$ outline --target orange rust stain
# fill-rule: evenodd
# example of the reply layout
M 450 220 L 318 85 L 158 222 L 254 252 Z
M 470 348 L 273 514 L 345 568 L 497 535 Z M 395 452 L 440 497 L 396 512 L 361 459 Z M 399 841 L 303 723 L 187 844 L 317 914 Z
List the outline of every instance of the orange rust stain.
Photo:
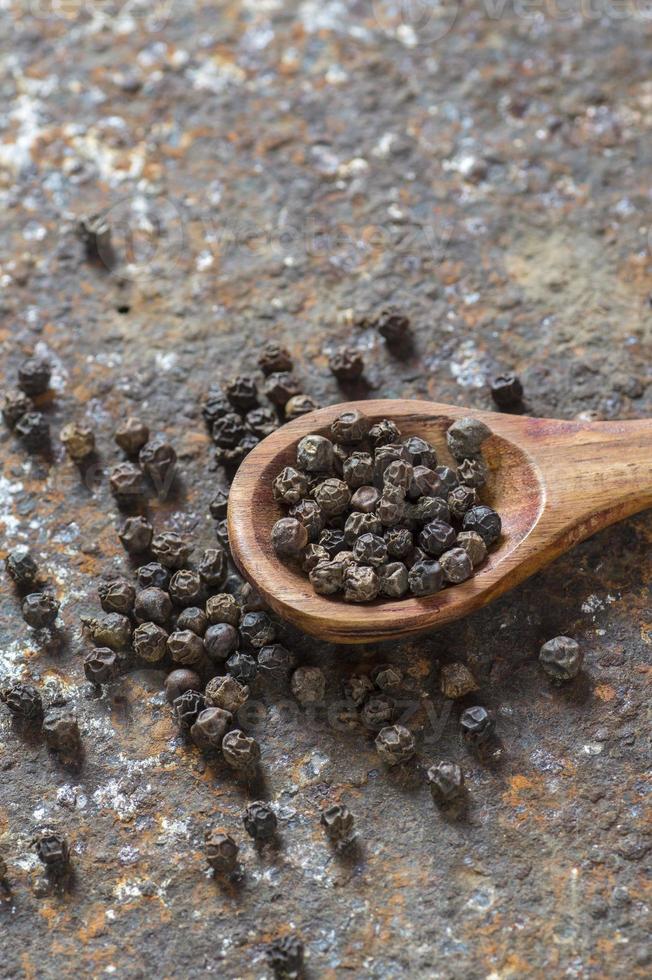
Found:
M 20 958 L 21 964 L 24 972 L 25 980 L 36 980 L 37 975 L 36 970 L 32 962 L 28 953 L 21 953 Z
M 96 907 L 89 915 L 85 925 L 78 930 L 78 935 L 82 942 L 86 943 L 91 939 L 100 935 L 105 931 L 106 925 L 106 915 L 103 907 Z
M 600 684 L 595 687 L 594 691 L 597 698 L 606 702 L 613 700 L 616 695 L 614 688 L 607 684 Z

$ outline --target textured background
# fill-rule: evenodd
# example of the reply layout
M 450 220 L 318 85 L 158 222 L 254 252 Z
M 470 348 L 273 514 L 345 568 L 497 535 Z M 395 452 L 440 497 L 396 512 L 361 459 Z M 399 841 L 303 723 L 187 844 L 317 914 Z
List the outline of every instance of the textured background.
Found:
M 652 416 L 650 161 L 652 8 L 643 2 L 424 5 L 266 0 L 216 3 L 0 0 L 0 337 L 3 375 L 12 382 L 20 359 L 34 348 L 55 362 L 51 428 L 85 417 L 96 427 L 102 467 L 85 482 L 58 449 L 50 462 L 27 457 L 5 430 L 1 434 L 0 549 L 28 540 L 55 584 L 65 626 L 62 642 L 41 647 L 21 620 L 17 599 L 3 576 L 0 599 L 0 674 L 28 678 L 76 706 L 87 754 L 81 771 L 67 770 L 0 712 L 0 850 L 10 866 L 11 899 L 0 906 L 1 977 L 265 977 L 264 941 L 294 927 L 303 938 L 313 977 L 649 977 L 649 682 L 652 629 L 649 513 L 602 533 L 487 610 L 437 634 L 382 648 L 335 649 L 287 632 L 285 640 L 303 660 L 329 669 L 328 706 L 309 717 L 281 693 L 263 693 L 252 727 L 263 745 L 264 784 L 248 788 L 179 740 L 162 697 L 159 672 L 136 670 L 99 699 L 83 681 L 79 615 L 97 610 L 94 583 L 105 572 L 124 568 L 105 471 L 119 457 L 110 437 L 116 420 L 136 411 L 174 441 L 185 483 L 178 497 L 155 506 L 155 525 L 188 529 L 200 547 L 213 541 L 207 504 L 218 481 L 198 407 L 209 383 L 254 366 L 260 343 L 274 337 L 291 347 L 306 391 L 323 403 L 357 395 L 426 396 L 487 409 L 486 379 L 504 367 L 522 375 L 530 413 L 568 418 L 590 410 L 607 419 Z M 406 703 L 424 762 L 450 756 L 465 767 L 472 805 L 466 822 L 448 823 L 435 811 L 417 767 L 386 774 L 365 734 L 339 731 L 327 718 L 345 676 L 383 659 L 400 664 L 407 676 Z M 503 755 L 489 767 L 473 761 L 458 741 L 457 714 L 438 692 L 438 665 L 465 658 L 482 686 L 476 699 L 496 710 Z M 29 834 L 43 820 L 55 820 L 71 840 L 76 878 L 70 894 L 41 894 Z M 550 689 L 535 664 L 539 644 L 560 631 L 577 637 L 586 653 L 584 674 L 567 690 Z M 223 887 L 207 876 L 201 852 L 204 828 L 215 821 L 242 839 L 243 882 Z M 350 325 L 386 299 L 405 306 L 413 320 L 414 348 L 393 359 L 374 331 Z M 73 230 L 79 214 L 107 208 L 120 264 L 113 275 L 86 262 Z M 241 838 L 240 811 L 253 794 L 269 797 L 279 807 L 281 845 L 260 855 Z M 334 857 L 317 825 L 319 808 L 341 799 L 356 813 L 360 845 L 347 860 Z M 348 338 L 365 351 L 367 385 L 341 392 L 327 370 L 327 352 Z

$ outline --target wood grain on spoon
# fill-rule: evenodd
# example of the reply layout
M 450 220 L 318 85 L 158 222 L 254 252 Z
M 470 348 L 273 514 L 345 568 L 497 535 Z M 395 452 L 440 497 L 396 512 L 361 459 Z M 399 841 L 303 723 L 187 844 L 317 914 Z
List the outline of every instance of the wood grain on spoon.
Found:
M 236 474 L 229 496 L 228 523 L 232 555 L 241 572 L 280 616 L 319 638 L 338 643 L 356 643 L 385 640 L 441 626 L 478 609 L 510 589 L 586 537 L 612 523 L 652 505 L 652 421 L 582 423 L 491 413 L 424 401 L 372 400 L 329 406 L 288 423 L 261 442 L 246 458 Z M 445 449 L 445 431 L 455 419 L 468 415 L 485 421 L 493 433 L 482 448 L 490 469 L 489 484 L 482 490 L 482 502 L 496 508 L 503 520 L 503 535 L 472 579 L 429 597 L 382 600 L 363 605 L 346 604 L 341 598 L 315 595 L 307 576 L 300 568 L 282 563 L 273 552 L 270 539 L 271 527 L 285 512 L 272 496 L 272 482 L 283 466 L 295 464 L 296 445 L 303 436 L 316 431 L 328 436 L 330 424 L 344 410 L 356 408 L 375 421 L 388 417 L 396 422 L 404 436 L 416 434 L 435 444 L 441 462 L 452 463 Z

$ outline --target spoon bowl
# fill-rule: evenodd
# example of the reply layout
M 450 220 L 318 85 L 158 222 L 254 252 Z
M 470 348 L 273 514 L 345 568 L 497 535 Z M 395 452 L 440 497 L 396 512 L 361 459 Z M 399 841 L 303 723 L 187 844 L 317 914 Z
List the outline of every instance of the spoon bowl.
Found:
M 275 612 L 308 633 L 335 643 L 357 643 L 390 639 L 441 626 L 467 614 L 502 594 L 582 539 L 614 521 L 652 505 L 652 422 L 579 423 L 492 413 L 423 401 L 372 400 L 329 406 L 285 424 L 260 443 L 245 459 L 235 476 L 229 497 L 228 522 L 230 544 L 235 564 Z M 272 482 L 283 467 L 295 464 L 296 444 L 309 432 L 329 436 L 331 422 L 345 411 L 356 408 L 374 421 L 391 417 L 404 436 L 418 435 L 435 445 L 440 463 L 455 465 L 446 448 L 446 430 L 457 419 L 468 414 L 485 422 L 493 433 L 482 447 L 489 469 L 489 480 L 481 492 L 482 501 L 499 512 L 503 526 L 501 538 L 471 579 L 430 596 L 380 600 L 360 605 L 343 602 L 341 597 L 316 595 L 301 567 L 279 561 L 271 546 L 271 528 L 286 511 L 273 499 Z

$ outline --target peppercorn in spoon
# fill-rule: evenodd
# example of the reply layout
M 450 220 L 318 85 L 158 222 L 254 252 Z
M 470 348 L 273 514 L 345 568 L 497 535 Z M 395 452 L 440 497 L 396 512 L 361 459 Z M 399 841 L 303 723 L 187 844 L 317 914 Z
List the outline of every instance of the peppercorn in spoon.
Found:
M 246 457 L 235 476 L 229 497 L 228 520 L 230 545 L 236 565 L 276 613 L 308 633 L 335 643 L 358 643 L 390 639 L 441 626 L 486 605 L 584 539 L 611 524 L 652 505 L 652 421 L 582 423 L 476 411 L 443 404 L 404 400 L 374 400 L 329 406 L 291 421 L 268 436 Z M 374 422 L 391 418 L 405 436 L 419 436 L 433 444 L 444 463 L 448 460 L 445 433 L 454 421 L 469 415 L 486 423 L 493 433 L 481 447 L 490 470 L 482 501 L 498 511 L 502 519 L 502 536 L 472 579 L 430 596 L 382 599 L 363 606 L 352 606 L 335 597 L 316 595 L 301 567 L 283 564 L 272 549 L 271 529 L 285 513 L 273 496 L 273 481 L 282 468 L 293 464 L 298 442 L 309 433 L 329 434 L 331 423 L 342 413 L 356 408 Z

